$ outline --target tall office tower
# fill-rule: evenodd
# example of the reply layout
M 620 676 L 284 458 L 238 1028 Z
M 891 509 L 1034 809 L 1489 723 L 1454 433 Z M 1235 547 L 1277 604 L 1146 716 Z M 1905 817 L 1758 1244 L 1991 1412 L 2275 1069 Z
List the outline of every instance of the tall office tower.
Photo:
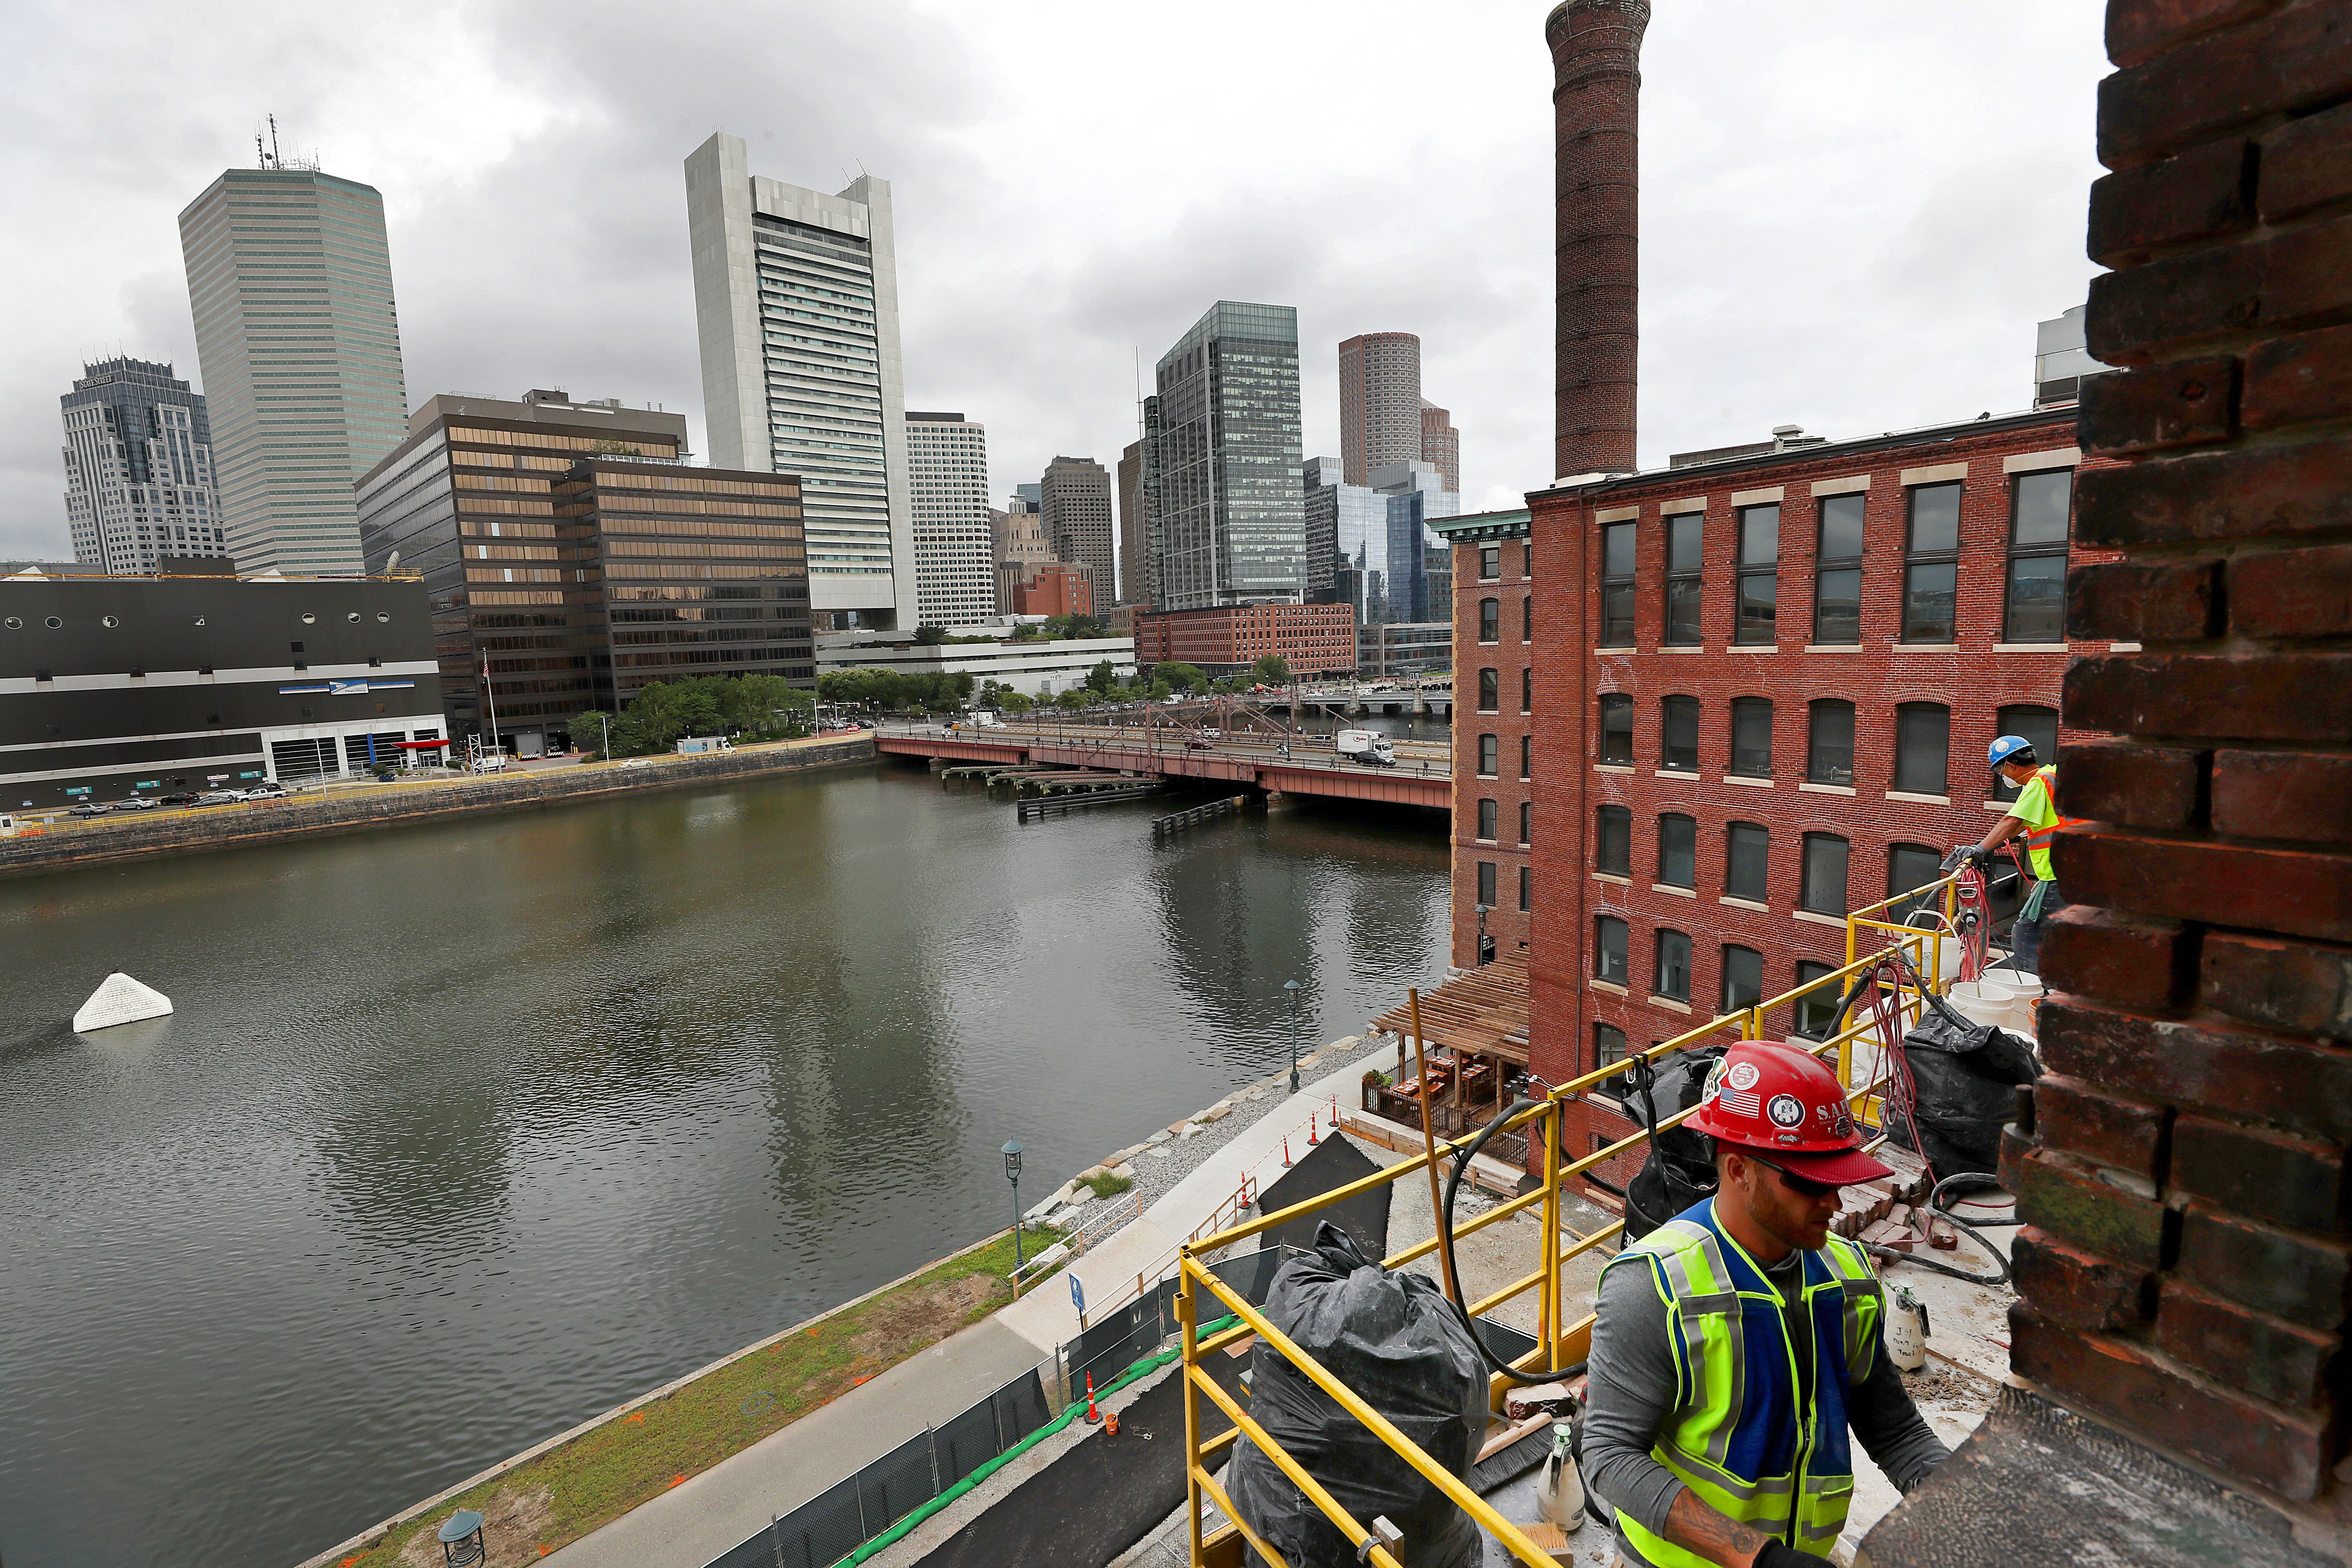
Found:
M 1452 577 L 1449 549 L 1442 536 L 1429 529 L 1430 522 L 1460 515 L 1460 495 L 1445 487 L 1444 477 L 1430 464 L 1415 460 L 1391 464 L 1371 470 L 1370 488 L 1384 503 L 1391 579 L 1386 620 L 1424 622 L 1444 618 L 1448 614 Z
M 1124 448 L 1116 470 L 1118 515 L 1118 603 L 1149 605 L 1152 603 L 1148 510 L 1145 495 L 1145 442 L 1139 440 Z
M 1032 500 L 1016 493 L 1006 510 L 988 510 L 994 574 L 995 610 L 1000 616 L 1016 613 L 1015 588 L 1032 580 L 1045 566 L 1061 564 L 1045 536 L 1042 515 Z M 1032 490 L 1037 487 L 1023 486 L 1020 490 Z
M 1349 591 L 1354 584 L 1343 576 L 1349 563 L 1340 558 L 1338 542 L 1342 466 L 1328 458 L 1306 458 L 1302 466 L 1302 495 L 1304 556 L 1301 596 L 1306 603 L 1356 602 Z M 1362 487 L 1343 487 L 1368 495 Z
M 1397 461 L 1423 460 L 1421 342 L 1415 333 L 1377 332 L 1350 337 L 1339 345 L 1343 481 L 1364 486 L 1371 470 Z
M 1443 478 L 1445 489 L 1458 495 L 1461 489 L 1459 449 L 1459 433 L 1451 423 L 1450 411 L 1423 399 L 1421 407 L 1421 434 L 1420 460 L 1432 466 Z
M 1015 513 L 1037 514 L 1042 510 L 1042 485 L 1035 483 L 1017 485 L 1009 505 L 1011 510 Z
M 173 365 L 120 357 L 84 365 L 84 374 L 60 400 L 65 437 L 66 500 L 75 559 L 113 574 L 152 573 L 158 556 L 226 556 L 217 504 L 205 397 L 174 376 Z
M 1156 431 L 1148 416 L 1150 547 L 1159 585 L 1154 605 L 1166 610 L 1298 599 L 1305 562 L 1297 317 L 1296 308 L 1219 300 L 1155 365 Z
M 1045 538 L 1057 557 L 1086 571 L 1094 605 L 1108 608 L 1115 600 L 1114 532 L 1111 476 L 1093 458 L 1056 456 L 1045 469 L 1038 491 Z
M 369 186 L 290 163 L 226 171 L 179 216 L 201 373 L 210 403 L 218 502 L 232 552 L 243 569 L 300 574 L 351 574 L 361 570 L 354 483 L 406 436 L 406 395 L 382 198 Z
M 751 174 L 743 140 L 719 132 L 686 160 L 688 210 L 710 461 L 723 468 L 798 474 L 802 478 L 813 605 L 820 628 L 911 626 L 919 619 L 890 189 L 887 181 L 864 175 L 832 195 Z
M 906 416 L 918 624 L 950 626 L 973 625 L 995 612 L 995 590 L 984 427 L 960 413 L 910 412 Z

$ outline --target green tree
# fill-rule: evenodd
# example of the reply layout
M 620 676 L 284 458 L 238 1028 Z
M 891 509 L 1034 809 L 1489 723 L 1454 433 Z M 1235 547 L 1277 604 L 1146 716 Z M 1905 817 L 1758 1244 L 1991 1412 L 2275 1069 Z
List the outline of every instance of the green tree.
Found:
M 601 710 L 592 709 L 583 710 L 572 719 L 567 727 L 574 748 L 584 753 L 604 756 L 605 735 L 613 716 Z
M 1086 685 L 1094 691 L 1107 696 L 1118 685 L 1111 661 L 1104 660 L 1092 667 L 1086 679 Z
M 1149 689 L 1149 700 L 1157 702 L 1163 702 L 1171 700 L 1174 694 L 1173 689 L 1167 680 L 1155 679 Z
M 919 625 L 913 638 L 915 646 L 939 646 L 947 642 L 947 634 L 943 626 L 931 624 Z
M 1270 683 L 1286 682 L 1290 677 L 1290 667 L 1283 655 L 1270 653 L 1258 658 L 1254 667 L 1255 675 L 1262 680 Z
M 1054 699 L 1055 705 L 1066 710 L 1076 710 L 1087 706 L 1089 694 L 1085 689 L 1072 689 L 1063 692 Z
M 1028 712 L 1034 707 L 1034 701 L 1031 697 L 1017 690 L 1009 690 L 1003 699 L 1003 707 L 1004 711 L 1016 714 Z
M 1210 685 L 1210 678 L 1196 666 L 1180 661 L 1158 663 L 1153 671 L 1155 681 L 1167 683 L 1175 689 L 1190 692 Z

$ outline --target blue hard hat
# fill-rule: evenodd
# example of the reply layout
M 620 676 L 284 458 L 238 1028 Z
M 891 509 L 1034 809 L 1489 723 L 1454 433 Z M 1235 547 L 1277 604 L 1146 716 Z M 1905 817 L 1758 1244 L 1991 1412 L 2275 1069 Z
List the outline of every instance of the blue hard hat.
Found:
M 1999 768 L 2018 753 L 2032 752 L 2033 748 L 2030 741 L 2016 735 L 2003 735 L 1994 740 L 1989 750 L 1989 766 Z

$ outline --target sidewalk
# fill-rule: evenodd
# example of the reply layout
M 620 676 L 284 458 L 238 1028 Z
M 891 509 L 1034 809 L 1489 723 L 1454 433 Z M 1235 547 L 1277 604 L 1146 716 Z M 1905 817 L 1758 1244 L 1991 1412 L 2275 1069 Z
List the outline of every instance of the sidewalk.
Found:
M 967 1328 L 545 1558 L 565 1568 L 699 1568 L 782 1514 L 920 1433 L 932 1419 L 961 1411 L 1044 1359 L 1044 1351 L 992 1318 Z

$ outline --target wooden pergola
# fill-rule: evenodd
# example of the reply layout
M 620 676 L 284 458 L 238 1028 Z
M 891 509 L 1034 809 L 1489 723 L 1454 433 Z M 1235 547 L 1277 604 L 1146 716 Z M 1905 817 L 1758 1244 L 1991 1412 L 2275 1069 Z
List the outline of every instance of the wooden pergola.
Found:
M 1425 1054 L 1454 1063 L 1448 1086 L 1451 1131 L 1463 1131 L 1465 1069 L 1474 1058 L 1492 1063 L 1492 1106 L 1484 1108 L 1490 1118 L 1506 1104 L 1504 1081 L 1510 1068 L 1525 1068 L 1528 1063 L 1529 1011 L 1527 954 L 1515 952 L 1448 980 L 1420 997 L 1421 1035 Z M 1371 1020 L 1373 1028 L 1394 1033 L 1399 1038 L 1398 1088 L 1406 1093 L 1414 1069 L 1406 1054 L 1411 1027 L 1409 1006 L 1401 1004 Z

